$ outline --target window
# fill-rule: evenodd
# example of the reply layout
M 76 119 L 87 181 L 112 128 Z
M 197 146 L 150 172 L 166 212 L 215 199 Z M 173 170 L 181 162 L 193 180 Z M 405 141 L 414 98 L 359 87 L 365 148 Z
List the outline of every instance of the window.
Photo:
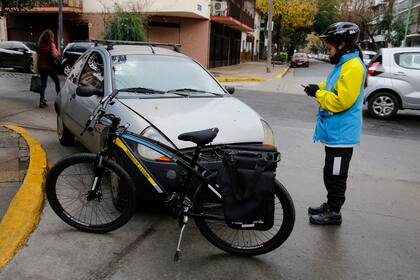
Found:
M 103 60 L 100 54 L 96 52 L 92 52 L 84 66 L 84 67 L 80 76 L 79 84 L 85 86 L 90 86 L 103 91 L 104 72 L 103 67 Z
M 396 63 L 400 66 L 404 68 L 412 69 L 416 69 L 420 70 L 420 53 L 398 53 L 393 55 Z

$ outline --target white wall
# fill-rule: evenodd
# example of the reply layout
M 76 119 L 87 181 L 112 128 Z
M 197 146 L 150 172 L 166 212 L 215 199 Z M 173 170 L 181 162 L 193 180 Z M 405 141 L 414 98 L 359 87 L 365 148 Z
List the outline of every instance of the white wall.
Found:
M 210 0 L 83 0 L 83 11 L 86 13 L 100 13 L 104 11 L 113 11 L 114 4 L 117 3 L 124 7 L 128 8 L 132 5 L 138 5 L 141 9 L 143 11 L 147 13 L 168 15 L 193 17 L 202 18 L 210 18 Z
M 7 40 L 7 32 L 6 23 L 4 18 L 0 17 L 0 41 L 4 41 Z

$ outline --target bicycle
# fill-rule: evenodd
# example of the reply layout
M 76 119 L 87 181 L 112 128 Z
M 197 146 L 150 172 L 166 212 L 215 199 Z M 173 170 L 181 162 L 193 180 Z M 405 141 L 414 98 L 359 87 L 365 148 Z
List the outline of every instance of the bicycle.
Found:
M 209 170 L 199 162 L 201 150 L 217 136 L 218 128 L 180 134 L 179 139 L 194 142 L 196 146 L 192 157 L 180 151 L 153 140 L 127 132 L 128 124 L 121 127 L 119 118 L 112 114 L 105 114 L 106 109 L 118 93 L 118 89 L 110 95 L 103 98 L 94 112 L 89 118 L 81 135 L 87 130 L 91 130 L 99 126 L 104 128 L 105 141 L 102 149 L 98 154 L 88 153 L 74 154 L 59 161 L 48 172 L 46 184 L 46 196 L 53 210 L 64 222 L 80 230 L 95 233 L 105 233 L 123 226 L 133 215 L 136 208 L 135 186 L 131 177 L 112 157 L 113 151 L 118 150 L 127 156 L 155 189 L 159 192 L 163 192 L 166 196 L 165 204 L 170 207 L 178 220 L 181 228 L 174 260 L 179 258 L 182 236 L 190 217 L 194 219 L 199 230 L 208 241 L 220 249 L 235 255 L 250 256 L 264 254 L 275 249 L 285 242 L 291 233 L 294 225 L 295 213 L 293 202 L 288 192 L 279 181 L 275 180 L 275 224 L 270 230 L 262 231 L 247 229 L 232 229 L 227 226 L 224 219 L 220 188 L 216 182 L 217 172 Z M 143 145 L 161 154 L 181 167 L 186 173 L 182 189 L 176 192 L 168 192 L 164 186 L 159 183 L 132 148 L 132 144 Z M 79 96 L 92 96 L 92 91 L 81 88 L 76 91 Z M 228 146 L 214 148 L 216 154 L 225 153 L 233 148 Z M 266 154 L 271 157 L 279 157 L 279 152 Z

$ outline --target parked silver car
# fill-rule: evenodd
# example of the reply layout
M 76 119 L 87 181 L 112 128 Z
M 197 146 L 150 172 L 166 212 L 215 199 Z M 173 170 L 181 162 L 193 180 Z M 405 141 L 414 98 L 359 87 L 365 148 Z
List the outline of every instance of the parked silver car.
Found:
M 411 47 L 409 48 L 387 48 L 381 49 L 375 57 L 373 57 L 368 67 L 368 85 L 364 92 L 364 102 L 368 102 L 368 112 L 370 116 L 381 119 L 390 119 L 394 117 L 399 109 L 411 109 L 420 110 L 420 47 Z
M 187 152 L 195 147 L 192 142 L 179 141 L 178 137 L 181 133 L 217 127 L 219 132 L 212 145 L 234 144 L 247 145 L 274 145 L 274 136 L 271 128 L 255 111 L 229 93 L 233 93 L 234 88 L 226 88 L 219 84 L 211 74 L 197 62 L 185 55 L 173 50 L 150 45 L 102 45 L 98 44 L 82 55 L 74 65 L 55 103 L 55 109 L 57 113 L 57 131 L 60 142 L 65 145 L 72 144 L 76 137 L 89 151 L 96 152 L 102 147 L 102 138 L 99 131 L 94 130 L 79 136 L 88 118 L 103 97 L 116 90 L 120 90 L 114 103 L 107 107 L 108 112 L 120 117 L 122 124 L 129 123 L 129 132 L 148 137 Z M 138 151 L 154 174 L 162 173 L 160 180 L 168 180 L 168 185 L 175 186 L 178 182 L 170 175 L 176 173 L 168 171 L 175 169 L 176 164 L 161 160 L 161 155 L 143 146 L 139 146 Z M 96 88 L 96 95 L 89 97 L 80 97 L 75 94 L 78 87 Z

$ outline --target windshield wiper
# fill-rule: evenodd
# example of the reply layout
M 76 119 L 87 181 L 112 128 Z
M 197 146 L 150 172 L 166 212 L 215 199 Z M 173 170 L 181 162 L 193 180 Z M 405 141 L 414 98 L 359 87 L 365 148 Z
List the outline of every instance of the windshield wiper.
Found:
M 204 93 L 208 93 L 213 95 L 220 96 L 220 94 L 215 93 L 203 90 L 201 90 L 190 88 L 178 88 L 180 89 L 175 89 L 166 91 L 166 93 L 172 93 L 187 92 L 191 92 Z
M 120 92 L 131 92 L 138 93 L 155 94 L 165 94 L 165 92 L 163 91 L 150 88 L 140 87 L 134 87 L 130 88 L 124 88 L 117 90 Z

